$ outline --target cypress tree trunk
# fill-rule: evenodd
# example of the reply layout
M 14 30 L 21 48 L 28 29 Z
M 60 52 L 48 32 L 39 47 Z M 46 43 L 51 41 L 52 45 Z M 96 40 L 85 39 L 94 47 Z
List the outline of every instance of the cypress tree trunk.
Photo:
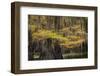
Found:
M 28 59 L 31 60 L 33 59 L 33 55 L 32 44 L 32 33 L 30 29 L 28 32 Z
M 63 59 L 63 58 L 60 45 L 57 43 L 53 44 L 53 40 L 49 38 L 47 39 L 46 40 L 41 42 L 41 44 L 42 48 L 41 46 L 42 50 L 40 54 L 40 59 L 44 60 L 45 59 L 49 59 L 47 60 L 52 59 Z
M 40 55 L 40 59 L 44 59 L 42 60 L 47 59 L 54 59 L 53 53 L 53 49 L 52 44 L 53 43 L 52 39 L 49 38 L 41 42 L 41 47 L 42 45 L 41 50 L 42 48 Z
M 60 26 L 60 16 L 56 16 L 55 19 L 55 31 L 59 32 Z
M 54 55 L 55 59 L 63 59 L 62 52 L 61 50 L 63 49 L 61 47 L 58 43 L 57 41 L 54 46 Z

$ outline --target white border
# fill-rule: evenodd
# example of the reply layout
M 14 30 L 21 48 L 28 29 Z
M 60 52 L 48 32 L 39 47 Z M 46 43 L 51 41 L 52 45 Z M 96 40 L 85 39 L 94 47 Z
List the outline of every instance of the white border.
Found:
M 20 24 L 20 68 L 21 70 L 30 69 L 35 69 L 50 68 L 66 67 L 84 66 L 93 65 L 94 65 L 94 11 L 82 10 L 65 9 L 61 9 L 49 8 L 33 7 L 21 7 L 20 10 L 20 18 L 21 16 L 20 22 L 21 26 Z M 79 16 L 84 17 L 88 17 L 88 59 L 73 59 L 57 60 L 52 60 L 36 61 L 28 61 L 28 14 L 39 15 L 52 15 L 56 16 L 54 15 L 59 16 L 74 16 L 81 17 Z

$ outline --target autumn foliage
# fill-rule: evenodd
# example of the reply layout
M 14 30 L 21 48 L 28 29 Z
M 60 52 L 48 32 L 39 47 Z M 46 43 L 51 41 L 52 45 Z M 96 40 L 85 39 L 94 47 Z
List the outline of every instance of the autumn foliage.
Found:
M 36 52 L 36 47 L 33 46 L 34 42 L 36 42 L 35 46 L 36 45 L 38 45 L 37 49 L 39 50 L 37 51 L 40 51 L 39 49 L 41 49 L 41 48 L 38 48 L 42 45 L 39 45 L 40 41 L 43 45 L 41 52 L 42 51 L 46 48 L 47 51 L 50 49 L 45 46 L 49 43 L 48 42 L 48 41 L 46 43 L 46 40 L 50 39 L 49 40 L 51 43 L 50 42 L 49 47 L 50 45 L 52 46 L 51 49 L 52 47 L 51 52 L 53 48 L 54 51 L 55 46 L 54 48 L 55 44 L 61 48 L 61 52 L 64 52 L 63 48 L 67 50 L 70 49 L 76 48 L 80 48 L 80 46 L 82 50 L 82 47 L 86 47 L 87 46 L 83 46 L 83 43 L 87 44 L 87 18 L 85 17 L 73 17 L 57 16 L 38 16 L 30 15 L 28 16 L 29 22 L 28 20 L 29 25 L 28 23 L 29 39 L 29 49 L 31 46 L 31 51 L 32 50 L 34 51 L 30 53 L 32 53 Z M 45 43 L 45 45 L 43 43 L 44 41 Z M 32 47 L 33 47 L 35 48 L 32 49 Z M 34 60 L 34 55 L 33 58 Z M 39 57 L 41 57 L 40 55 Z M 48 58 L 49 60 L 49 57 Z

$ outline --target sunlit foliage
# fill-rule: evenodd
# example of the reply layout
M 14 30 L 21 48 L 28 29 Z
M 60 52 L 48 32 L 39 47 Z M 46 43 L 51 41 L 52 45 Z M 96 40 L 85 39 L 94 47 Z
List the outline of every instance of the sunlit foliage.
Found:
M 65 17 L 61 16 L 63 17 L 59 16 L 39 16 L 29 15 L 28 27 L 28 31 L 30 31 L 31 35 L 30 33 L 31 37 L 30 35 L 31 38 L 29 38 L 29 42 L 33 42 L 37 41 L 38 44 L 40 40 L 41 41 L 44 41 L 48 39 L 52 40 L 53 41 L 52 44 L 54 45 L 56 42 L 57 40 L 57 44 L 64 48 L 68 49 L 69 47 L 69 49 L 76 48 L 80 48 L 80 45 L 81 47 L 83 43 L 87 43 L 87 35 L 88 31 L 87 24 L 88 19 L 85 17 Z

